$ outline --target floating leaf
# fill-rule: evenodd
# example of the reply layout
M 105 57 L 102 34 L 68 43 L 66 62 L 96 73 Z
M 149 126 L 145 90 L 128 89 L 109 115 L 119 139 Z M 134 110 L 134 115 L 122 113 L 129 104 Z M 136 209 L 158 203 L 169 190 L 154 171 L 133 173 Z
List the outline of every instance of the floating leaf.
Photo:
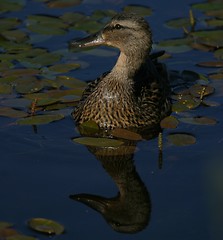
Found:
M 219 59 L 222 59 L 223 61 L 223 48 L 221 49 L 219 49 L 214 52 L 214 56 Z
M 223 19 L 209 19 L 207 20 L 206 21 L 207 25 L 214 27 L 222 27 L 223 25 Z
M 20 125 L 32 125 L 47 124 L 51 122 L 60 120 L 64 118 L 64 115 L 58 114 L 60 115 L 38 115 L 25 118 L 24 118 L 17 120 L 17 123 Z
M 176 117 L 172 116 L 167 116 L 169 117 L 164 118 L 160 123 L 161 128 L 176 128 L 178 126 L 179 122 Z
M 213 101 L 206 100 L 202 100 L 201 104 L 208 107 L 215 107 L 220 106 L 220 103 Z
M 207 85 L 201 86 L 203 85 L 196 85 L 198 84 L 191 86 L 189 89 L 189 90 L 191 94 L 192 95 L 196 97 L 207 96 L 213 93 L 214 91 L 214 87 L 210 86 L 211 85 Z
M 27 116 L 29 115 L 25 112 L 11 108 L 7 107 L 0 107 L 0 116 L 8 117 L 13 118 L 22 118 Z
M 87 85 L 87 83 L 78 79 L 68 76 L 57 76 L 56 80 L 59 86 L 63 86 L 71 88 L 75 88 L 79 87 L 77 88 L 83 87 L 84 89 Z
M 223 67 L 223 61 L 213 61 L 209 62 L 201 62 L 197 63 L 198 66 L 205 67 L 215 67 L 220 68 L 218 67 Z
M 54 72 L 63 73 L 70 72 L 68 71 L 74 70 L 80 67 L 80 64 L 76 63 L 65 63 L 63 64 L 57 64 L 52 66 L 48 68 L 49 70 Z
M 209 78 L 213 80 L 222 80 L 223 78 L 223 72 L 218 72 L 220 73 L 214 73 L 209 75 Z
M 49 1 L 47 5 L 49 6 L 47 7 L 54 8 L 63 8 L 75 6 L 79 5 L 82 1 L 83 0 L 52 0 L 50 1 Z
M 150 8 L 146 6 L 138 5 L 132 5 L 134 4 L 125 6 L 123 10 L 125 11 L 123 12 L 131 12 L 135 13 L 144 17 L 145 16 L 149 16 L 153 13 L 152 12 L 151 8 Z
M 23 235 L 21 234 L 16 234 L 18 235 L 14 235 L 6 238 L 8 240 L 37 240 L 37 238 L 30 236 Z
M 49 235 L 54 234 L 58 235 L 63 233 L 64 231 L 64 227 L 62 225 L 55 221 L 49 219 L 41 218 L 34 218 L 28 221 L 28 226 L 34 230 L 42 233 L 49 234 Z
M 8 94 L 12 93 L 12 86 L 8 85 L 10 84 L 0 83 L 0 94 Z
M 24 0 L 20 1 L 22 0 L 19 1 L 17 0 L 1 0 L 0 3 L 0 13 L 8 12 L 13 11 L 18 11 L 22 9 L 25 4 Z
M 121 138 L 129 140 L 138 141 L 142 140 L 142 136 L 139 134 L 125 129 L 117 128 L 115 129 L 110 133 L 115 137 L 120 138 Z
M 12 29 L 16 27 L 21 23 L 21 22 L 22 21 L 17 18 L 1 18 L 0 21 L 0 29 L 1 33 L 3 31 Z M 0 4 L 1 6 L 1 2 Z
M 196 41 L 203 44 L 210 46 L 219 47 L 223 47 L 223 30 L 211 30 L 213 31 L 208 30 L 207 31 L 203 31 L 191 32 L 190 35 L 195 38 L 195 42 Z
M 172 111 L 177 113 L 189 110 L 185 104 L 179 102 L 175 102 L 177 103 L 172 104 Z
M 0 230 L 2 230 L 2 229 L 11 227 L 14 225 L 12 223 L 4 222 L 0 222 Z
M 175 39 L 160 41 L 158 45 L 155 46 L 159 49 L 161 49 L 174 53 L 179 53 L 186 52 L 191 50 L 190 44 L 192 43 L 192 40 L 188 38 L 178 38 L 180 39 Z
M 168 141 L 173 144 L 177 146 L 184 146 L 191 145 L 196 143 L 196 138 L 193 136 L 189 134 L 179 133 L 173 133 L 175 134 L 171 134 L 167 136 Z
M 15 229 L 9 228 L 2 228 L 4 229 L 0 229 L 0 239 L 7 239 L 13 236 L 17 236 L 19 234 Z
M 4 106 L 15 108 L 26 108 L 30 106 L 31 102 L 30 100 L 22 98 L 10 98 L 8 99 L 4 99 L 1 101 L 1 105 Z
M 191 25 L 190 26 L 190 22 L 189 18 L 175 18 L 177 19 L 173 19 L 166 22 L 166 25 L 169 27 L 173 28 L 177 28 L 190 27 Z
M 5 37 L 7 40 L 14 41 L 18 42 L 18 43 L 26 41 L 28 38 L 26 33 L 21 30 L 7 30 L 9 31 L 5 31 L 1 32 L 1 35 Z
M 73 139 L 74 142 L 85 145 L 89 146 L 100 147 L 117 147 L 123 144 L 123 142 L 119 140 L 104 138 L 85 137 L 79 137 L 81 138 L 77 138 Z
M 180 118 L 179 120 L 182 122 L 191 124 L 200 125 L 214 125 L 218 122 L 215 119 L 206 117 L 194 117 L 190 118 L 189 117 L 185 118 Z
M 7 71 L 4 71 L 2 74 L 2 76 L 6 77 L 9 76 L 15 76 L 17 77 L 24 76 L 37 75 L 39 72 L 39 70 L 35 69 L 30 69 L 23 68 L 19 69 L 11 69 Z
M 193 8 L 201 10 L 202 11 L 206 11 L 204 12 L 208 11 L 213 10 L 211 11 L 216 10 L 218 10 L 223 8 L 223 3 L 219 2 L 209 2 L 207 3 L 201 3 L 193 4 L 192 6 Z

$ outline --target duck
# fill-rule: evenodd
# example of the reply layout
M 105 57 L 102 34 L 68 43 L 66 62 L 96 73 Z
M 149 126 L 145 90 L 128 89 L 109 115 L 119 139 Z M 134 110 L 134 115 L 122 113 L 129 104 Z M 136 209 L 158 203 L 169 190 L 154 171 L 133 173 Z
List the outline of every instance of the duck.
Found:
M 143 128 L 147 127 L 152 128 L 158 125 L 163 118 L 169 115 L 171 111 L 170 90 L 167 71 L 165 66 L 157 61 L 157 54 L 151 54 L 152 46 L 153 42 L 151 29 L 149 23 L 142 17 L 134 13 L 124 13 L 117 13 L 101 30 L 96 33 L 78 40 L 74 40 L 70 43 L 73 48 L 83 48 L 99 46 L 107 46 L 119 49 L 120 53 L 116 63 L 112 69 L 104 73 L 95 80 L 89 82 L 78 104 L 73 110 L 72 115 L 77 124 L 81 124 L 88 121 L 95 121 L 101 129 L 128 128 Z

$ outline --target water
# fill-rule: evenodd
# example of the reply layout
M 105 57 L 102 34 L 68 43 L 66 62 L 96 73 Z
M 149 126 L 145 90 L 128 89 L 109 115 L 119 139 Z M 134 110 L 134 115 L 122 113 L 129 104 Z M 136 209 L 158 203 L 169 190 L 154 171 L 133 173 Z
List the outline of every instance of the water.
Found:
M 48 238 L 29 230 L 26 226 L 26 220 L 35 217 L 42 217 L 55 220 L 65 225 L 66 233 L 55 238 L 60 239 L 89 239 L 93 238 L 102 239 L 133 239 L 142 240 L 147 239 L 196 240 L 221 239 L 223 234 L 219 222 L 222 222 L 222 210 L 221 206 L 222 194 L 221 178 L 222 162 L 222 117 L 223 107 L 201 108 L 192 111 L 198 115 L 202 115 L 214 117 L 218 120 L 218 124 L 214 126 L 202 126 L 182 124 L 175 130 L 164 130 L 163 166 L 160 170 L 158 166 L 158 150 L 157 139 L 137 143 L 138 150 L 129 164 L 137 168 L 133 175 L 141 178 L 148 192 L 147 200 L 151 211 L 147 226 L 140 232 L 132 234 L 119 233 L 113 230 L 100 214 L 85 205 L 70 199 L 68 195 L 85 193 L 111 198 L 117 196 L 118 190 L 115 181 L 114 171 L 108 170 L 109 166 L 102 166 L 104 160 L 99 161 L 85 146 L 74 144 L 71 139 L 78 135 L 73 120 L 69 117 L 55 123 L 39 126 L 37 135 L 30 126 L 20 126 L 12 124 L 15 120 L 1 117 L 0 122 L 1 151 L 0 172 L 0 184 L 1 194 L 0 209 L 1 221 L 8 221 L 14 223 L 17 230 L 43 239 Z M 130 3 L 150 5 L 154 11 L 153 15 L 148 18 L 154 33 L 154 40 L 159 41 L 166 38 L 177 37 L 177 32 L 163 26 L 164 21 L 173 18 L 187 16 L 192 0 L 178 1 L 166 1 L 162 0 L 151 2 L 130 0 L 117 2 L 109 1 L 99 1 L 96 5 L 90 1 L 85 1 L 79 6 L 71 8 L 72 11 L 81 11 L 90 12 L 94 9 L 104 9 L 108 8 L 118 10 Z M 210 54 L 196 51 L 192 51 L 188 53 L 177 54 L 166 62 L 169 68 L 176 70 L 198 70 L 206 74 L 212 71 L 212 69 L 201 69 L 194 66 L 195 62 L 211 58 Z M 85 80 L 94 78 L 112 67 L 117 58 L 90 57 L 80 53 L 80 60 L 85 60 L 90 64 L 85 73 L 83 69 L 75 71 L 76 76 Z M 169 144 L 166 139 L 167 134 L 172 132 L 187 132 L 195 135 L 197 140 L 196 144 L 185 147 L 177 147 Z M 60 15 L 64 10 L 51 10 L 44 8 L 40 2 L 27 1 L 27 6 L 23 11 L 7 14 L 22 17 L 29 13 L 47 13 Z M 67 47 L 66 43 L 74 37 L 70 32 L 66 37 L 57 39 L 50 47 L 54 49 Z M 220 97 L 214 95 L 213 99 L 223 102 Z M 76 31 L 75 35 L 84 34 Z M 44 46 L 51 44 L 45 41 Z

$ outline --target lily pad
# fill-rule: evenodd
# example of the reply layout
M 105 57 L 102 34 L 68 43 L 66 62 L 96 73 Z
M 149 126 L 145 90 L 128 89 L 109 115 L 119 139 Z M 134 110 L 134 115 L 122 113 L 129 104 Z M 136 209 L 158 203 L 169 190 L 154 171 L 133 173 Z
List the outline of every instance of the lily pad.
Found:
M 189 18 L 175 18 L 177 19 L 173 19 L 166 22 L 166 26 L 173 28 L 178 28 L 189 27 L 191 26 Z
M 17 18 L 1 18 L 0 21 L 0 30 L 1 32 L 7 30 L 13 29 L 18 26 L 21 22 L 22 21 Z M 0 4 L 1 6 L 1 2 Z
M 196 143 L 196 139 L 193 135 L 182 133 L 174 133 L 169 135 L 168 134 L 167 138 L 169 142 L 177 146 L 184 146 L 191 145 Z
M 189 51 L 192 49 L 190 45 L 192 42 L 192 40 L 188 38 L 181 38 L 177 39 L 165 40 L 158 42 L 160 43 L 156 45 L 156 48 L 165 50 L 169 52 L 176 53 L 181 53 Z
M 28 226 L 32 229 L 39 232 L 51 235 L 54 234 L 59 235 L 63 233 L 64 231 L 64 227 L 59 223 L 55 221 L 49 219 L 41 218 L 33 218 L 28 221 Z
M 201 62 L 197 63 L 198 66 L 205 67 L 217 67 L 215 68 L 223 67 L 223 61 L 211 61 L 209 62 Z
M 13 224 L 8 222 L 0 222 L 0 230 L 5 229 L 3 228 L 8 228 L 13 226 Z
M 179 120 L 182 122 L 191 124 L 200 125 L 214 125 L 218 122 L 215 119 L 206 117 L 194 117 L 190 118 L 189 117 L 185 118 L 180 118 Z
M 209 11 L 218 10 L 223 8 L 223 3 L 219 2 L 209 2 L 207 3 L 202 3 L 192 4 L 192 8 L 197 9 L 202 11 L 206 11 L 204 12 Z
M 35 125 L 46 124 L 63 119 L 64 117 L 65 116 L 60 114 L 58 115 L 51 115 L 47 114 L 45 115 L 40 115 L 32 116 L 24 118 L 22 118 L 18 120 L 17 119 L 17 124 L 22 125 Z
M 128 5 L 124 7 L 123 11 L 126 12 L 132 12 L 142 16 L 149 16 L 153 13 L 152 12 L 151 8 L 150 8 L 146 6 L 139 5 L 135 5 L 131 4 L 133 5 Z
M 177 127 L 179 123 L 179 122 L 176 117 L 172 116 L 167 116 L 169 117 L 164 118 L 160 123 L 161 128 L 172 128 L 172 129 Z
M 89 146 L 100 147 L 117 147 L 125 143 L 121 142 L 123 141 L 113 139 L 103 138 L 86 137 L 79 137 L 81 138 L 77 138 L 73 139 L 74 142 L 85 145 Z
M 207 20 L 206 21 L 207 25 L 214 27 L 222 27 L 223 25 L 223 19 L 209 19 Z
M 25 42 L 28 38 L 26 33 L 21 30 L 9 30 L 1 32 L 1 35 L 5 37 L 7 40 L 14 41 L 19 43 L 21 42 Z
M 140 134 L 124 129 L 117 128 L 115 129 L 110 133 L 115 137 L 129 140 L 138 141 L 142 140 L 142 136 Z
M 12 92 L 12 86 L 8 84 L 2 83 L 0 83 L 0 94 L 11 94 Z
M 196 85 L 198 84 L 191 86 L 189 89 L 190 92 L 193 96 L 201 98 L 203 96 L 207 96 L 213 93 L 214 91 L 214 87 L 213 87 L 209 85 Z
M 27 117 L 28 115 L 27 113 L 20 110 L 12 109 L 14 108 L 4 107 L 0 107 L 0 116 L 8 117 L 13 118 L 20 118 Z
M 8 240 L 37 240 L 37 238 L 30 236 L 19 234 L 15 235 L 5 238 Z
M 64 73 L 68 72 L 72 70 L 74 70 L 80 67 L 80 64 L 76 63 L 65 63 L 63 64 L 57 64 L 52 66 L 48 68 L 49 70 L 57 73 Z
M 194 37 L 195 41 L 196 41 L 203 44 L 210 46 L 218 47 L 223 47 L 223 30 L 206 30 L 202 31 L 192 32 L 191 31 L 190 36 Z
M 25 5 L 25 1 L 23 0 L 1 0 L 0 3 L 0 13 L 8 12 L 17 11 L 21 10 L 24 6 Z
M 79 5 L 82 1 L 83 0 L 50 0 L 47 4 L 48 7 L 53 8 L 62 8 L 71 7 Z

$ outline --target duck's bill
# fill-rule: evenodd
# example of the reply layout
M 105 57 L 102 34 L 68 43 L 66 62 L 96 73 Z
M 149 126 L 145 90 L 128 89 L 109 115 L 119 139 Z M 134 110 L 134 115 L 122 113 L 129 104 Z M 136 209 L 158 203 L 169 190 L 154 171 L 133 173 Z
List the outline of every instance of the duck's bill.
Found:
M 73 41 L 74 42 L 71 42 L 70 46 L 73 47 L 77 48 L 90 47 L 94 46 L 103 45 L 105 41 L 104 40 L 102 37 L 100 32 L 82 39 Z

